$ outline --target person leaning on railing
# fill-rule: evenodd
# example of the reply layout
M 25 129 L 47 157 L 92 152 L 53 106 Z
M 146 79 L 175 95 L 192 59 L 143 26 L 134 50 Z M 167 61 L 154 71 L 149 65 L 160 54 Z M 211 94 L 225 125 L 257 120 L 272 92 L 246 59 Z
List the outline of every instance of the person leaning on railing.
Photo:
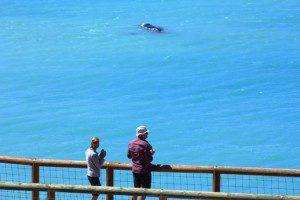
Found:
M 146 127 L 147 126 L 139 126 L 136 130 L 136 134 L 137 138 L 133 139 L 130 143 L 128 147 L 127 157 L 132 160 L 132 170 L 133 174 L 134 186 L 136 188 L 151 188 L 151 162 L 152 162 L 155 151 L 152 147 L 150 143 L 146 140 L 148 136 L 148 132 L 149 132 Z M 131 200 L 137 200 L 137 196 L 133 196 Z M 142 200 L 147 198 L 143 195 L 140 199 Z
M 89 181 L 92 186 L 101 186 L 100 179 L 100 169 L 105 160 L 106 152 L 103 148 L 101 151 L 99 156 L 97 151 L 96 151 L 99 146 L 99 141 L 100 141 L 98 137 L 93 137 L 91 141 L 91 143 L 90 148 L 89 148 L 85 151 L 85 155 L 87 164 L 87 176 Z M 93 193 L 92 196 L 91 200 L 97 200 L 99 195 L 99 193 Z

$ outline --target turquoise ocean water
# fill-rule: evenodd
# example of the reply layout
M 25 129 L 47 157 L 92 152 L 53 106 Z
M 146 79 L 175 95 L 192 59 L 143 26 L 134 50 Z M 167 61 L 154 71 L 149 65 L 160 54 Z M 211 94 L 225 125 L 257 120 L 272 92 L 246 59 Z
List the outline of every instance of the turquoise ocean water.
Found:
M 270 0 L 254 1 L 250 0 L 204 1 L 197 0 L 113 1 L 94 0 L 82 1 L 34 0 L 30 1 L 0 0 L 0 155 L 40 158 L 84 160 L 84 152 L 93 136 L 98 136 L 102 139 L 101 144 L 107 151 L 107 161 L 129 162 L 125 155 L 129 141 L 135 137 L 135 128 L 140 125 L 147 125 L 150 130 L 149 140 L 156 150 L 155 163 L 168 164 L 211 165 L 287 168 L 299 168 L 300 156 L 300 2 L 296 0 Z M 138 25 L 144 22 L 165 27 L 165 33 L 159 34 L 140 29 Z

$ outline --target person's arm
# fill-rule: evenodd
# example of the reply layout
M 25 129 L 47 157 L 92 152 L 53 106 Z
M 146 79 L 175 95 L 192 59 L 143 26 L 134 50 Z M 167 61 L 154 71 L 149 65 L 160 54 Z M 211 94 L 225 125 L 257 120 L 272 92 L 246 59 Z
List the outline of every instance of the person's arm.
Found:
M 100 169 L 105 160 L 103 159 L 105 158 L 101 159 L 97 154 L 93 154 L 91 157 L 91 160 L 94 165 L 99 169 Z
M 150 145 L 146 147 L 145 158 L 146 156 L 146 162 L 151 163 L 153 161 L 153 157 L 151 152 L 152 148 L 153 147 L 149 144 Z
M 129 149 L 128 148 L 127 154 L 127 156 L 130 160 L 132 157 L 132 155 Z
M 100 164 L 101 167 L 105 161 L 105 159 L 104 158 L 100 158 L 99 160 Z
M 102 149 L 99 156 L 99 160 L 101 165 L 102 166 L 105 160 L 104 158 L 106 157 L 106 151 L 103 149 Z

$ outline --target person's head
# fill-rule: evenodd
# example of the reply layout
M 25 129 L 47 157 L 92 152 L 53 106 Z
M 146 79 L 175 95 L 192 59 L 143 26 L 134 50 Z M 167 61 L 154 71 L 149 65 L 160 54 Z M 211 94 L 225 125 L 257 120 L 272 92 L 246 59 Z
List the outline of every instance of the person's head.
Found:
M 149 130 L 148 130 L 146 126 L 139 126 L 138 128 L 137 126 L 136 132 L 136 136 L 140 138 L 141 139 L 147 139 Z
M 97 137 L 93 137 L 91 141 L 91 146 L 90 147 L 94 149 L 97 149 L 99 147 L 99 143 L 100 139 Z

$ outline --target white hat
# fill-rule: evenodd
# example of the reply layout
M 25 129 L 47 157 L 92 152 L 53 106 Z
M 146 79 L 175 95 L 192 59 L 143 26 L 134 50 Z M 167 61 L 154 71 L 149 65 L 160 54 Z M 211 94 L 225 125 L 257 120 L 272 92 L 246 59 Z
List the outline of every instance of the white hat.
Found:
M 137 126 L 136 132 L 136 136 L 138 136 L 146 133 L 149 132 L 149 131 L 146 126 L 139 126 L 138 128 Z

